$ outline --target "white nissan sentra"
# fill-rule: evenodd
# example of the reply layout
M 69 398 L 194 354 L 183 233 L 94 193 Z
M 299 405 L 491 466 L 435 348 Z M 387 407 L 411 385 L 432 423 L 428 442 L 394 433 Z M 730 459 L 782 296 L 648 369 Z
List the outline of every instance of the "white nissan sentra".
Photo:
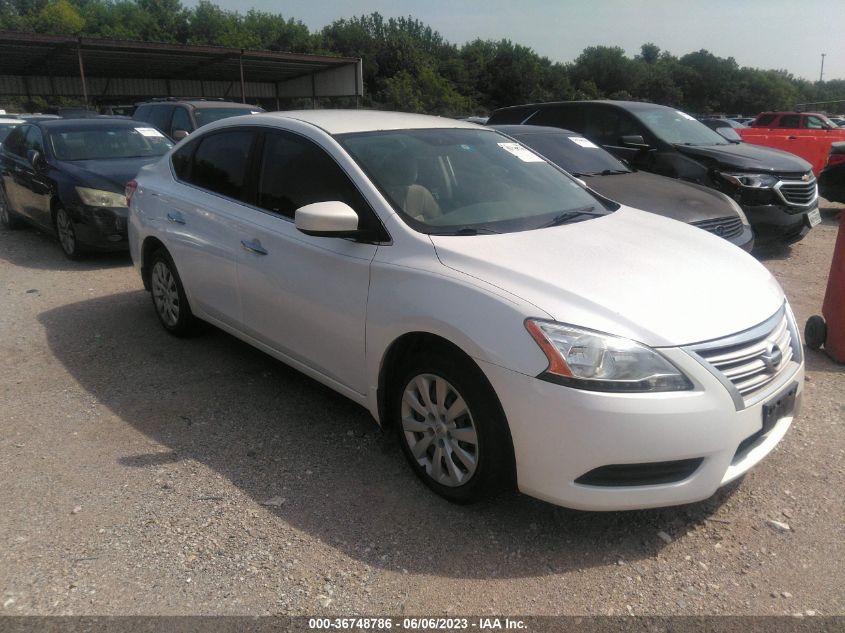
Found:
M 179 336 L 188 333 L 195 318 L 205 320 L 294 367 L 366 407 L 383 427 L 392 429 L 415 472 L 436 492 L 452 501 L 469 502 L 514 483 L 522 492 L 563 506 L 596 510 L 643 508 L 701 501 L 754 466 L 780 442 L 799 408 L 803 384 L 803 355 L 795 321 L 781 288 L 765 268 L 740 249 L 699 229 L 606 200 L 528 149 L 495 131 L 437 117 L 370 111 L 303 111 L 238 117 L 208 125 L 179 144 L 160 163 L 144 168 L 129 186 L 131 254 L 164 329 Z

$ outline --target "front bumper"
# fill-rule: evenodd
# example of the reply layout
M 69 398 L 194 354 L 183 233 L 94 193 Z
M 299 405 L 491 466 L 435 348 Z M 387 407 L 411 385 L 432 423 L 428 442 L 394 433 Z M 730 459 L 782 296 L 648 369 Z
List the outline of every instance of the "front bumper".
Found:
M 755 242 L 754 233 L 750 225 L 744 225 L 741 233 L 726 240 L 748 252 L 752 252 Z
M 807 235 L 811 228 L 807 219 L 807 214 L 818 207 L 817 201 L 812 207 L 803 209 L 797 209 L 783 205 L 770 204 L 751 206 L 744 206 L 743 209 L 756 234 L 758 244 L 770 243 L 776 241 L 786 244 L 797 242 Z
M 516 459 L 518 486 L 522 492 L 555 504 L 583 510 L 625 510 L 685 504 L 711 497 L 717 489 L 742 475 L 767 455 L 784 436 L 800 406 L 804 371 L 802 362 L 772 385 L 761 402 L 740 411 L 719 379 L 682 349 L 660 350 L 694 382 L 694 391 L 632 394 L 590 392 L 557 385 L 484 362 L 479 363 L 499 397 L 509 422 Z M 575 483 L 578 478 L 603 466 L 700 459 L 702 464 L 689 476 L 673 483 L 650 485 L 597 486 Z M 762 430 L 762 407 L 786 385 L 794 382 L 798 384 L 795 413 L 777 421 L 768 432 L 738 451 L 743 441 Z
M 89 248 L 101 251 L 123 251 L 128 249 L 127 231 L 128 209 L 117 207 L 113 208 L 80 206 L 72 210 L 72 215 L 77 238 L 82 244 Z

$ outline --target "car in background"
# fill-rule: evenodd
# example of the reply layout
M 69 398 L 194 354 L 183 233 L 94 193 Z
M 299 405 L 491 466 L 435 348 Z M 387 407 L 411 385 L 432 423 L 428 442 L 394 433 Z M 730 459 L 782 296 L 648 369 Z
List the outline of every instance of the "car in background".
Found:
M 845 117 L 840 117 L 836 116 L 838 117 L 829 117 L 830 122 L 831 122 L 838 126 L 839 127 L 845 127 Z
M 571 174 L 583 180 L 591 189 L 608 198 L 625 205 L 691 224 L 725 239 L 750 252 L 754 244 L 753 232 L 743 211 L 735 201 L 714 189 L 633 169 L 608 152 L 577 133 L 557 128 L 527 125 L 490 126 L 514 138 Z
M 669 107 L 649 103 L 618 101 L 571 101 L 514 106 L 494 111 L 488 124 L 512 123 L 551 126 L 574 130 L 639 169 L 708 186 L 724 193 L 738 202 L 752 225 L 757 243 L 773 242 L 787 244 L 800 240 L 820 221 L 816 181 L 809 163 L 793 154 L 747 143 L 730 142 L 686 113 Z
M 133 119 L 147 123 L 162 132 L 174 141 L 178 141 L 184 138 L 197 129 L 211 122 L 230 117 L 265 112 L 261 107 L 242 103 L 206 100 L 176 100 L 166 99 L 139 103 L 132 115 Z
M 0 150 L 0 221 L 8 228 L 15 228 L 23 221 L 56 235 L 67 258 L 76 259 L 88 250 L 110 251 L 127 249 L 127 207 L 125 187 L 142 166 L 158 160 L 173 146 L 158 130 L 132 120 L 104 118 L 62 119 L 23 123 L 15 128 L 4 141 Z
M 814 174 L 818 176 L 828 160 L 832 143 L 845 141 L 845 130 L 837 126 L 821 113 L 786 112 L 766 112 L 760 114 L 748 129 L 736 130 L 745 142 L 787 151 L 799 156 L 808 161 L 812 166 Z
M 700 118 L 699 121 L 716 132 L 719 128 L 726 127 L 736 129 L 740 129 L 748 127 L 736 120 L 724 118 Z
M 602 197 L 527 147 L 495 130 L 446 118 L 376 111 L 312 110 L 236 117 L 206 126 L 174 148 L 168 157 L 142 169 L 129 187 L 131 255 L 162 327 L 173 335 L 188 335 L 195 317 L 208 321 L 319 381 L 361 405 L 394 434 L 411 468 L 432 490 L 452 501 L 468 503 L 516 483 L 521 491 L 549 502 L 584 509 L 630 509 L 696 502 L 743 475 L 777 445 L 796 416 L 802 395 L 804 364 L 794 317 L 776 279 L 748 253 L 686 224 L 624 206 Z M 319 398 L 309 404 L 319 416 Z
M 0 142 L 1 144 L 6 137 L 11 131 L 13 129 L 25 121 L 17 118 L 12 118 L 0 117 Z

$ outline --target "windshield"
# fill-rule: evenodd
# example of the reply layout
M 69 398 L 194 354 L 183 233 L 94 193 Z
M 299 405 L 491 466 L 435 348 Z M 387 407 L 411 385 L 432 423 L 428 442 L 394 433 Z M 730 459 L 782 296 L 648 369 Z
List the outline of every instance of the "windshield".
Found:
M 556 133 L 543 134 L 539 133 L 512 134 L 520 141 L 575 176 L 604 175 L 623 173 L 630 173 L 630 169 L 608 152 L 582 136 Z
M 242 107 L 232 107 L 194 108 L 194 114 L 198 127 L 212 122 L 231 117 L 263 112 L 262 109 L 256 106 L 246 106 Z
M 727 145 L 727 141 L 718 134 L 686 113 L 668 108 L 656 108 L 654 109 L 632 112 L 655 136 L 670 144 L 701 146 L 712 145 Z
M 572 179 L 522 145 L 494 131 L 461 129 L 415 129 L 339 135 L 338 140 L 366 172 L 406 222 L 421 232 L 436 234 L 466 234 L 519 231 L 587 219 L 592 216 L 605 214 L 610 211 Z
M 153 127 L 113 127 L 115 128 L 99 127 L 95 128 L 62 131 L 50 130 L 50 136 L 53 152 L 57 159 L 66 161 L 123 158 L 148 157 L 162 156 L 174 145 Z

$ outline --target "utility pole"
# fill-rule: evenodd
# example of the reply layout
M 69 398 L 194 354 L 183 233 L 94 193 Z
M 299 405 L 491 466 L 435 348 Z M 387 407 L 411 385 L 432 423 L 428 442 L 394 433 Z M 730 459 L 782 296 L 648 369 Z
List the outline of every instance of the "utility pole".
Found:
M 821 66 L 819 83 L 823 82 L 824 60 L 826 53 L 821 53 Z

